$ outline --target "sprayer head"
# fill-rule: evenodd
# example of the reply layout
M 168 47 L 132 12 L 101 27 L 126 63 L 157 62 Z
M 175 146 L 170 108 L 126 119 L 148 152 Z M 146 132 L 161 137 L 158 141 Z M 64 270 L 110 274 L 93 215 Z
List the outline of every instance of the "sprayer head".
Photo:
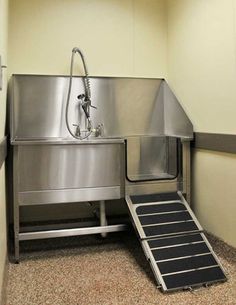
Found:
M 74 47 L 72 50 L 73 54 L 74 53 L 78 52 L 81 53 L 80 49 L 78 47 Z

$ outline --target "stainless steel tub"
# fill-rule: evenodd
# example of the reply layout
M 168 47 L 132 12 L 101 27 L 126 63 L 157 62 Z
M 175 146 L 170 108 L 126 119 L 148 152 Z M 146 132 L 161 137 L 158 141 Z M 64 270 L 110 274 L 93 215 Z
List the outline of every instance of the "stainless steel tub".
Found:
M 11 111 L 11 141 L 13 153 L 14 219 L 14 228 L 16 245 L 15 250 L 15 257 L 19 259 L 19 239 L 30 239 L 20 231 L 20 223 L 19 207 L 22 206 L 105 200 L 124 198 L 126 194 L 147 194 L 161 192 L 168 192 L 180 190 L 189 197 L 190 193 L 190 157 L 189 142 L 193 136 L 192 125 L 182 108 L 164 80 L 158 79 L 112 78 L 92 78 L 91 84 L 93 104 L 99 108 L 91 112 L 92 121 L 95 125 L 103 123 L 103 136 L 98 138 L 92 137 L 82 141 L 73 139 L 68 132 L 65 123 L 65 104 L 68 87 L 68 77 L 54 76 L 22 75 L 13 75 L 9 91 Z M 76 96 L 83 91 L 83 82 L 81 77 L 76 77 L 73 83 L 71 98 L 75 101 L 69 110 L 71 124 L 76 123 L 78 119 L 83 123 L 83 114 L 79 111 Z M 101 228 L 91 232 L 105 232 L 106 228 Z M 76 230 L 67 234 L 79 234 Z M 62 236 L 54 232 L 51 236 Z M 108 230 L 118 230 L 117 226 Z M 48 236 L 43 233 L 36 236 Z M 36 234 L 31 234 L 33 239 Z

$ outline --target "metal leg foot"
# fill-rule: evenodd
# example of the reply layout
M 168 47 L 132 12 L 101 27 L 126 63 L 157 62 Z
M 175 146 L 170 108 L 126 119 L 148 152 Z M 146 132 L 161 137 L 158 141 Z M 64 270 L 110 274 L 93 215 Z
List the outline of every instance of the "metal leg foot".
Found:
M 14 246 L 14 263 L 18 264 L 19 262 L 19 251 L 20 253 L 19 248 L 19 235 L 16 231 L 15 235 Z
M 105 209 L 105 201 L 103 200 L 101 201 L 100 202 L 100 225 L 102 226 L 106 226 L 107 224 L 106 214 Z M 107 233 L 101 233 L 101 235 L 104 239 L 107 235 Z

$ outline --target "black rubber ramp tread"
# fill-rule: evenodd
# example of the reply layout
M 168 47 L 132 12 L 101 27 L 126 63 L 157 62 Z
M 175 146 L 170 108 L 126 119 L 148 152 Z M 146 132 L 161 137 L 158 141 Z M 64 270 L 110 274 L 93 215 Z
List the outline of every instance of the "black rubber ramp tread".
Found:
M 180 199 L 179 195 L 175 192 L 173 193 L 165 193 L 159 194 L 143 195 L 139 195 L 131 196 L 131 199 L 134 204 L 143 203 L 153 202 L 162 201 L 167 201 L 178 200 Z
M 186 209 L 185 205 L 180 202 L 173 202 L 175 203 L 171 203 L 161 204 L 143 205 L 136 208 L 136 211 L 137 215 L 152 214 L 157 213 L 161 213 L 177 211 L 182 211 L 186 210 Z
M 169 261 L 161 262 L 157 264 L 161 273 L 164 274 L 170 273 L 187 270 L 195 269 L 209 266 L 218 265 L 218 264 L 213 255 L 212 254 L 208 254 L 206 255 L 198 256 Z
M 179 246 L 168 248 L 164 248 L 160 249 L 152 250 L 152 253 L 156 261 L 169 259 L 183 257 L 187 256 L 191 256 L 199 254 L 209 253 L 210 251 L 205 242 L 202 242 L 202 243 Z
M 165 283 L 167 287 L 167 289 L 174 289 L 188 287 L 196 285 L 202 285 L 205 283 L 213 282 L 218 281 L 222 281 L 226 280 L 226 278 L 223 272 L 220 267 L 212 267 L 214 268 L 210 268 L 186 272 L 173 275 L 168 275 L 163 277 Z
M 170 234 L 174 234 L 186 232 L 198 231 L 198 228 L 194 221 L 190 221 L 188 222 L 184 222 L 169 224 L 159 225 L 153 226 L 143 227 L 143 229 L 147 237 L 158 236 L 166 235 Z
M 165 247 L 169 247 L 167 246 L 182 244 L 195 242 L 202 241 L 203 239 L 201 235 L 202 234 L 191 234 L 187 235 L 174 237 L 162 238 L 149 240 L 147 241 L 150 248 Z
M 177 193 L 170 193 L 166 194 L 159 194 L 140 196 L 131 196 L 129 201 L 127 201 L 133 220 L 142 243 L 143 249 L 152 267 L 154 273 L 157 279 L 158 285 L 163 282 L 162 291 L 169 291 L 183 289 L 221 281 L 226 281 L 227 279 L 221 266 L 218 260 L 206 239 L 201 227 L 185 201 L 181 199 Z M 130 205 L 132 202 L 139 205 Z
M 143 225 L 155 224 L 173 222 L 179 221 L 183 221 L 192 220 L 192 218 L 188 211 L 185 212 L 173 213 L 154 215 L 142 216 L 139 216 L 140 223 Z

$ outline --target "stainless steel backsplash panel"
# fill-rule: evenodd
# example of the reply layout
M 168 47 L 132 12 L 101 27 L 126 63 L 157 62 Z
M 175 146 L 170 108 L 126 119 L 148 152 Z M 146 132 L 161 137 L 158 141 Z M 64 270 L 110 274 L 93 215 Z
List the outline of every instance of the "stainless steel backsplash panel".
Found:
M 182 108 L 164 80 L 160 79 L 126 78 L 102 77 L 91 77 L 91 86 L 92 102 L 98 109 L 91 109 L 91 117 L 95 127 L 102 122 L 103 126 L 103 137 L 154 136 L 164 135 L 190 138 L 193 136 L 192 125 Z M 69 78 L 65 76 L 14 75 L 13 75 L 10 89 L 11 99 L 11 140 L 60 138 L 72 138 L 67 130 L 65 122 L 65 109 L 68 87 Z M 74 77 L 71 95 L 71 100 L 69 114 L 71 125 L 79 120 L 82 127 L 84 123 L 84 116 L 78 104 L 77 96 L 84 92 L 83 81 L 83 77 Z

